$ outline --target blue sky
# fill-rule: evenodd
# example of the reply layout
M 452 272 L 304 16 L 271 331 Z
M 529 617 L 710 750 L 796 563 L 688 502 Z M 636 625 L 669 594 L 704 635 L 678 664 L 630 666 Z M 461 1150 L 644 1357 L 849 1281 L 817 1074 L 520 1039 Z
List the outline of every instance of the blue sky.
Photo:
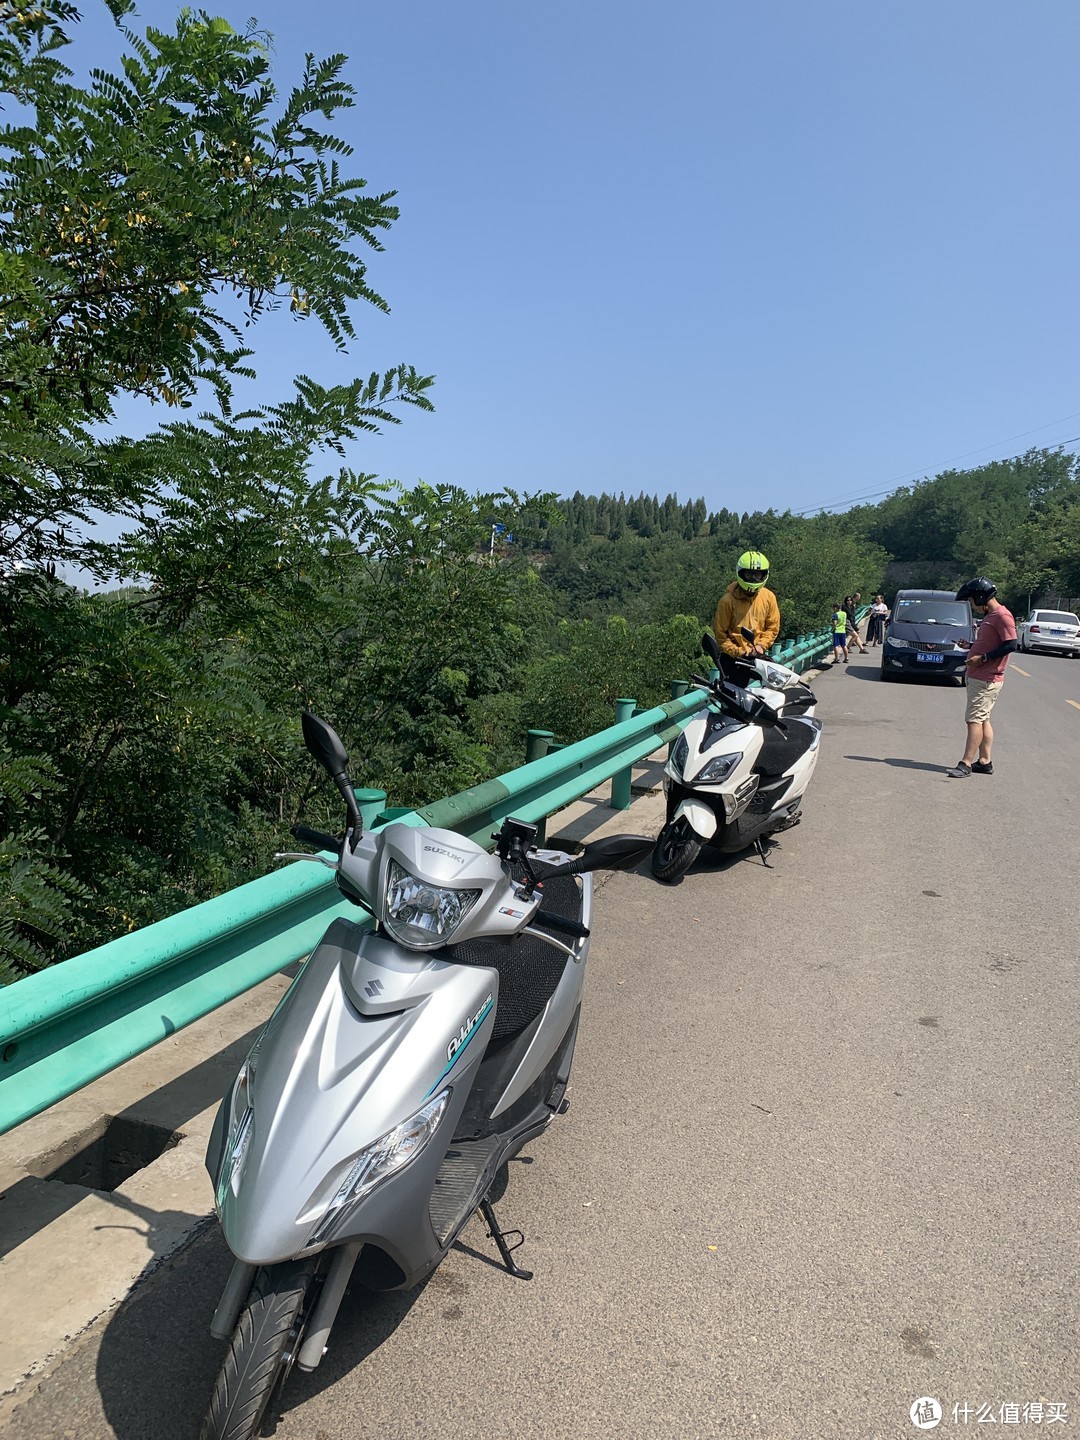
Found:
M 543 6 L 485 0 L 415 0 L 409 5 L 322 6 L 222 0 L 206 5 L 241 29 L 250 13 L 275 35 L 275 73 L 283 90 L 299 75 L 304 53 L 346 52 L 359 101 L 332 126 L 356 148 L 351 168 L 376 190 L 397 189 L 402 215 L 368 274 L 393 311 L 357 310 L 358 340 L 343 358 L 314 325 L 277 320 L 256 330 L 257 399 L 279 399 L 299 370 L 328 382 L 405 361 L 437 376 L 435 415 L 409 414 L 400 428 L 353 447 L 350 463 L 389 478 L 488 489 L 673 493 L 719 508 L 807 508 L 849 501 L 937 471 L 1080 436 L 1076 75 L 1080 9 L 1072 0 L 921 0 L 872 5 L 863 0 L 687 0 L 679 7 L 610 0 L 551 0 Z M 176 6 L 142 0 L 140 23 L 169 21 Z M 107 39 L 94 18 L 94 50 Z

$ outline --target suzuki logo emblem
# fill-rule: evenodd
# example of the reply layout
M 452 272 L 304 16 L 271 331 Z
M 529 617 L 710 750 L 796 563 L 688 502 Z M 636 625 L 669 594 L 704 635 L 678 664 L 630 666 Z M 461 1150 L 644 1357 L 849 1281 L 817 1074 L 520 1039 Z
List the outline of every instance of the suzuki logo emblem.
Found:
M 364 986 L 364 993 L 370 998 L 374 998 L 381 993 L 383 989 L 383 985 L 381 981 L 377 979 L 373 979 Z

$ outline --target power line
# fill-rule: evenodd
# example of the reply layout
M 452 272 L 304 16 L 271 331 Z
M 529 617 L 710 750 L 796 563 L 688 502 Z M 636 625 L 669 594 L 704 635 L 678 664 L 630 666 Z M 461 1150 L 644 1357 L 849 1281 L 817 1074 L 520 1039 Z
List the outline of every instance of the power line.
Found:
M 1080 412 L 1074 413 L 1030 430 L 1012 435 L 952 458 L 941 465 L 927 466 L 896 476 L 888 484 L 891 488 L 909 479 L 914 479 L 924 475 L 932 468 L 938 473 L 945 467 L 965 458 L 993 449 L 998 446 L 1065 422 L 1078 416 Z M 817 509 L 826 509 L 846 503 L 858 503 L 860 498 L 874 498 L 871 496 L 848 495 L 810 508 Z M 1074 443 L 1070 440 L 1054 442 L 1055 445 Z M 888 489 L 873 493 L 877 495 L 890 493 Z M 810 512 L 801 511 L 794 513 L 802 514 Z
M 937 474 L 957 461 L 994 448 L 994 445 L 988 445 L 956 457 L 940 466 L 926 467 L 896 477 L 887 484 L 885 488 L 871 492 L 839 498 L 829 502 L 824 502 L 792 512 L 795 516 L 804 516 L 830 510 L 842 505 L 852 507 L 863 502 L 884 497 L 890 494 L 905 481 L 926 475 L 932 467 Z M 1080 442 L 1080 435 L 1052 442 L 1044 448 L 1051 449 L 1060 449 L 1064 446 Z M 1022 451 L 1011 455 L 998 457 L 993 463 L 1002 463 L 1022 457 L 1028 451 Z M 1039 426 L 1035 430 L 1023 432 L 1009 439 L 1022 438 L 1048 426 Z M 1064 421 L 1055 421 L 1048 424 L 1058 424 Z M 1077 418 L 1073 415 L 1062 419 Z M 999 445 L 1007 441 L 994 442 Z

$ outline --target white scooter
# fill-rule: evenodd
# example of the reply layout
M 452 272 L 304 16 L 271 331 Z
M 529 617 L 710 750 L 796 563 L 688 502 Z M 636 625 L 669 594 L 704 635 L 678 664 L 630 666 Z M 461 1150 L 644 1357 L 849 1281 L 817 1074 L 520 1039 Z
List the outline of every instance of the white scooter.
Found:
M 652 858 L 653 875 L 670 884 L 686 873 L 704 845 L 729 854 L 754 845 L 766 865 L 765 838 L 800 823 L 801 802 L 816 765 L 822 725 L 813 715 L 815 697 L 793 672 L 761 658 L 731 659 L 707 633 L 701 646 L 720 671 L 719 679 L 691 678 L 710 695 L 710 705 L 692 719 L 672 749 L 665 773 L 667 800 L 666 822 L 656 841 Z M 751 675 L 783 683 L 749 688 Z

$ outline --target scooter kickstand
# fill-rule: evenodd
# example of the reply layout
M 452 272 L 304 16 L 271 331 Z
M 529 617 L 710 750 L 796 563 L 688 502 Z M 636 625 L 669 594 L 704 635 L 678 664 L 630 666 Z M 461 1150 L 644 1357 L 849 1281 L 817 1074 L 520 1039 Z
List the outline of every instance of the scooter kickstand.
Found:
M 495 1241 L 505 1268 L 512 1276 L 525 1280 L 532 1280 L 533 1272 L 519 1267 L 512 1259 L 512 1253 L 524 1243 L 524 1233 L 517 1229 L 506 1231 L 500 1229 L 492 1204 L 487 1198 L 479 1203 L 478 1208 L 488 1228 L 489 1237 Z M 517 1236 L 516 1244 L 507 1245 L 507 1239 Z
M 763 837 L 759 836 L 755 842 L 755 847 L 762 861 L 763 865 L 767 868 L 773 868 L 767 858 L 765 848 Z

